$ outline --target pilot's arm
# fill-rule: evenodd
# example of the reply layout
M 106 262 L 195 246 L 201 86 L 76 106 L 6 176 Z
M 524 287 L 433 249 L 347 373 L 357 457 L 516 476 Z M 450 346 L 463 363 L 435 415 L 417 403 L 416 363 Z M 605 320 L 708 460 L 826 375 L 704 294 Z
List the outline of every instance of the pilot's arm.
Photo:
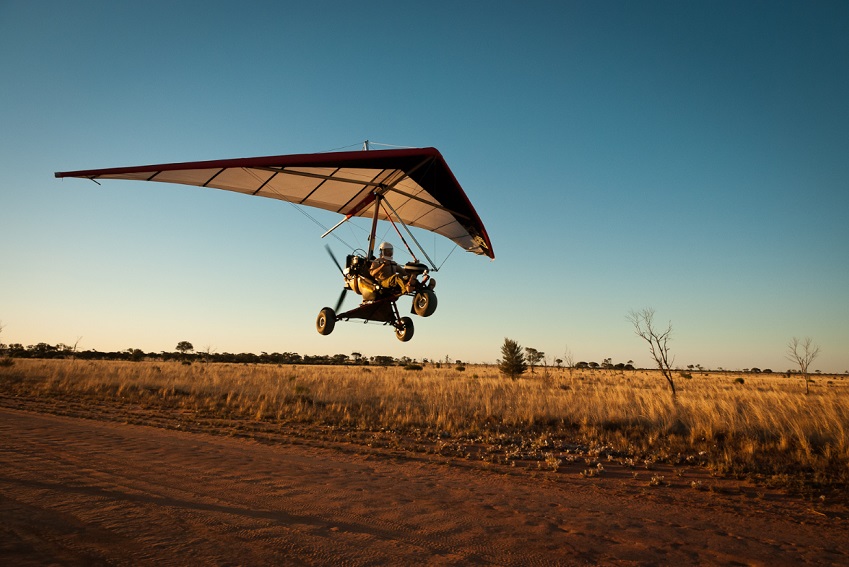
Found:
M 382 279 L 382 274 L 384 271 L 384 260 L 381 258 L 377 258 L 372 264 L 369 270 L 370 275 L 375 278 Z

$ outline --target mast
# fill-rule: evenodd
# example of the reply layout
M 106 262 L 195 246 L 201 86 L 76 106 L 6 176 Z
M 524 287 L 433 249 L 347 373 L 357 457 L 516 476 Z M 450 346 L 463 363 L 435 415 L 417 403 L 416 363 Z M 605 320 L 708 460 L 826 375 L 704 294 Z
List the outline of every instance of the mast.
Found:
M 382 194 L 375 192 L 374 195 L 375 202 L 374 203 L 374 212 L 369 240 L 369 247 L 367 259 L 370 261 L 374 258 L 373 252 L 375 247 L 375 238 L 381 202 L 384 198 Z

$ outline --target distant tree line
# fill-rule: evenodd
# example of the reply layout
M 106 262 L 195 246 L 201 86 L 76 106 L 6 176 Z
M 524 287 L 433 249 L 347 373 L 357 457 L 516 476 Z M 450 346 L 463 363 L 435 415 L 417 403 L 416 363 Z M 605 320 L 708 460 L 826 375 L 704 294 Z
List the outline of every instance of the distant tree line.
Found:
M 636 370 L 632 362 L 624 363 L 618 363 L 614 364 L 610 362 L 610 359 L 604 359 L 604 361 L 600 364 L 596 362 L 588 362 L 580 361 L 576 363 L 574 367 L 577 369 L 603 369 L 626 370 Z
M 389 366 L 410 364 L 416 362 L 408 357 L 395 358 L 391 356 L 381 355 L 366 357 L 359 353 L 326 355 L 302 355 L 294 352 L 272 353 L 216 353 L 209 350 L 205 352 L 195 352 L 191 344 L 181 340 L 174 352 L 163 351 L 156 353 L 143 351 L 137 348 L 130 348 L 119 351 L 78 350 L 72 346 L 63 344 L 51 345 L 47 343 L 25 346 L 18 343 L 6 345 L 0 344 L 0 356 L 15 358 L 136 361 L 142 360 L 197 362 L 255 364 L 358 365 Z

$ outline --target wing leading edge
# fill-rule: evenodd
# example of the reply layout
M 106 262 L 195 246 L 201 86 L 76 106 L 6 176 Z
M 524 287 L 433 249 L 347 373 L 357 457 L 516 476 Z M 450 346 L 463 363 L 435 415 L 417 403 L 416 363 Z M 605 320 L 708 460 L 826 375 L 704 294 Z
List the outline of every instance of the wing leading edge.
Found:
M 55 173 L 56 178 L 116 179 L 163 182 L 214 188 L 276 199 L 327 210 L 349 216 L 372 217 L 375 193 L 384 197 L 405 224 L 437 233 L 451 240 L 467 251 L 495 259 L 492 246 L 483 223 L 439 151 L 434 148 L 417 148 L 273 156 L 152 165 Z M 380 210 L 379 219 L 387 220 L 386 211 Z

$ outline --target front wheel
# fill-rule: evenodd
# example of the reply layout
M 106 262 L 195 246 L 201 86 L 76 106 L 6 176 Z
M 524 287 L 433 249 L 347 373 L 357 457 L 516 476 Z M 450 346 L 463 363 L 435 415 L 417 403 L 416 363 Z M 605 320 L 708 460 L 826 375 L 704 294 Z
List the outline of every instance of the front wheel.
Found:
M 316 327 L 318 332 L 322 335 L 329 335 L 335 327 L 336 317 L 335 311 L 332 308 L 326 307 L 320 311 L 316 321 Z
M 437 305 L 437 299 L 435 293 L 430 289 L 424 289 L 416 294 L 413 301 L 413 309 L 416 314 L 423 317 L 427 317 L 431 315 L 435 312 Z
M 414 331 L 413 321 L 408 317 L 402 317 L 399 321 L 396 327 L 395 332 L 396 336 L 400 341 L 405 342 L 409 341 L 412 338 Z

